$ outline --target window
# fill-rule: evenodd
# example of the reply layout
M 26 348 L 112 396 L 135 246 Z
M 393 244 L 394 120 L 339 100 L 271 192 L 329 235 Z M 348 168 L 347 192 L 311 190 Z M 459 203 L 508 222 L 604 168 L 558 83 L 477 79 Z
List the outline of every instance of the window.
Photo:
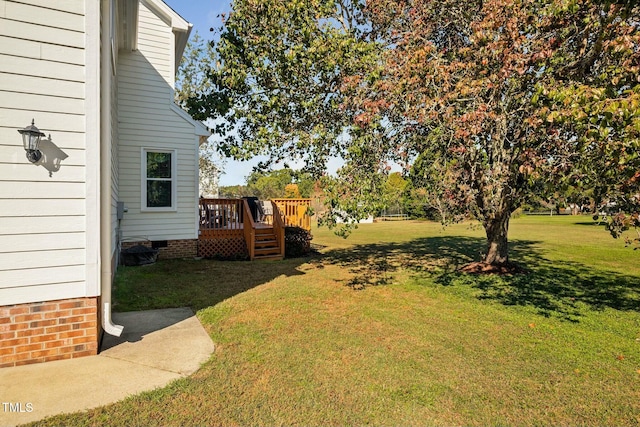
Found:
M 143 210 L 176 210 L 176 151 L 143 149 L 142 154 L 143 163 L 142 167 L 143 173 L 143 186 L 142 190 L 143 200 Z

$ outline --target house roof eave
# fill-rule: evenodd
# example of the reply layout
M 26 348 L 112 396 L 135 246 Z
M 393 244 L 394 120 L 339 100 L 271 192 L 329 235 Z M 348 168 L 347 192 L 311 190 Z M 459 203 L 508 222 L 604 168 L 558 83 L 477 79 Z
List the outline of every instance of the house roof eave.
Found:
M 172 112 L 173 111 L 184 120 L 193 125 L 194 126 L 195 134 L 199 136 L 208 137 L 212 135 L 212 131 L 201 122 L 194 119 L 185 111 L 173 102 L 171 105 Z
M 118 13 L 120 16 L 120 32 L 122 36 L 120 39 L 120 48 L 130 51 L 137 50 L 138 30 L 138 23 L 139 3 L 136 1 L 129 1 L 119 0 L 117 4 Z
M 188 23 L 188 28 L 186 31 L 178 30 L 174 29 L 173 31 L 175 38 L 175 55 L 174 74 L 177 74 L 178 69 L 185 49 L 193 27 L 192 23 Z

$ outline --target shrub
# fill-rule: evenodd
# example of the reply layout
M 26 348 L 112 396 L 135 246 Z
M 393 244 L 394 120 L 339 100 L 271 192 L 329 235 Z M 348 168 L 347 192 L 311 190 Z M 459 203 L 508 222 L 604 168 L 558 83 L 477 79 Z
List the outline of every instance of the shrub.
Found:
M 312 236 L 310 232 L 301 227 L 287 226 L 285 229 L 285 256 L 288 258 L 305 256 L 309 254 L 311 250 L 311 244 Z

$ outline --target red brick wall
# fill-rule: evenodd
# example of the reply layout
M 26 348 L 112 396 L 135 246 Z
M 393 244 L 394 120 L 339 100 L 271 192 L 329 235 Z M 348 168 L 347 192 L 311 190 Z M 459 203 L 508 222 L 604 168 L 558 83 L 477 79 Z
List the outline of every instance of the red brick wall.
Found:
M 184 239 L 182 240 L 167 240 L 167 247 L 159 249 L 158 259 L 192 258 L 197 256 L 198 239 Z M 152 246 L 152 242 L 146 241 L 142 241 L 138 242 L 122 242 L 122 249 L 126 249 L 138 245 L 150 247 Z
M 0 307 L 0 368 L 93 355 L 97 354 L 98 346 L 98 309 L 97 298 L 93 297 L 5 306 Z

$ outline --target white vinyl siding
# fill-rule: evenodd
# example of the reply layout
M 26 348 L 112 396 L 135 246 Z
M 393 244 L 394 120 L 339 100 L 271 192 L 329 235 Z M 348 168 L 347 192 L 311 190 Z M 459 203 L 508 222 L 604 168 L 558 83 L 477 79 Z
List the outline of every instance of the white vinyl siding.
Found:
M 139 7 L 138 50 L 133 52 L 120 50 L 118 64 L 118 93 L 119 139 L 118 153 L 119 163 L 119 197 L 128 209 L 121 224 L 124 241 L 147 239 L 155 240 L 192 239 L 197 238 L 197 155 L 198 143 L 193 123 L 189 122 L 172 110 L 174 77 L 173 66 L 174 35 L 170 26 L 141 2 Z M 144 206 L 144 168 L 143 149 L 175 152 L 175 177 L 176 181 L 174 210 L 159 209 L 155 211 Z
M 85 256 L 87 238 L 86 227 L 86 161 L 85 30 L 85 0 L 20 0 L 0 0 L 0 305 L 13 304 L 81 296 L 87 296 Z M 26 159 L 18 129 L 30 124 L 32 119 L 48 141 L 50 158 L 55 155 L 59 161 L 33 165 Z
M 83 295 L 86 291 L 86 281 L 80 281 L 74 282 L 72 281 L 59 283 L 41 284 L 37 285 L 37 290 L 44 300 L 54 300 L 75 298 L 79 295 Z M 34 300 L 34 286 L 17 287 L 6 289 L 0 288 L 0 304 L 9 303 L 9 301 L 36 302 L 40 300 Z

